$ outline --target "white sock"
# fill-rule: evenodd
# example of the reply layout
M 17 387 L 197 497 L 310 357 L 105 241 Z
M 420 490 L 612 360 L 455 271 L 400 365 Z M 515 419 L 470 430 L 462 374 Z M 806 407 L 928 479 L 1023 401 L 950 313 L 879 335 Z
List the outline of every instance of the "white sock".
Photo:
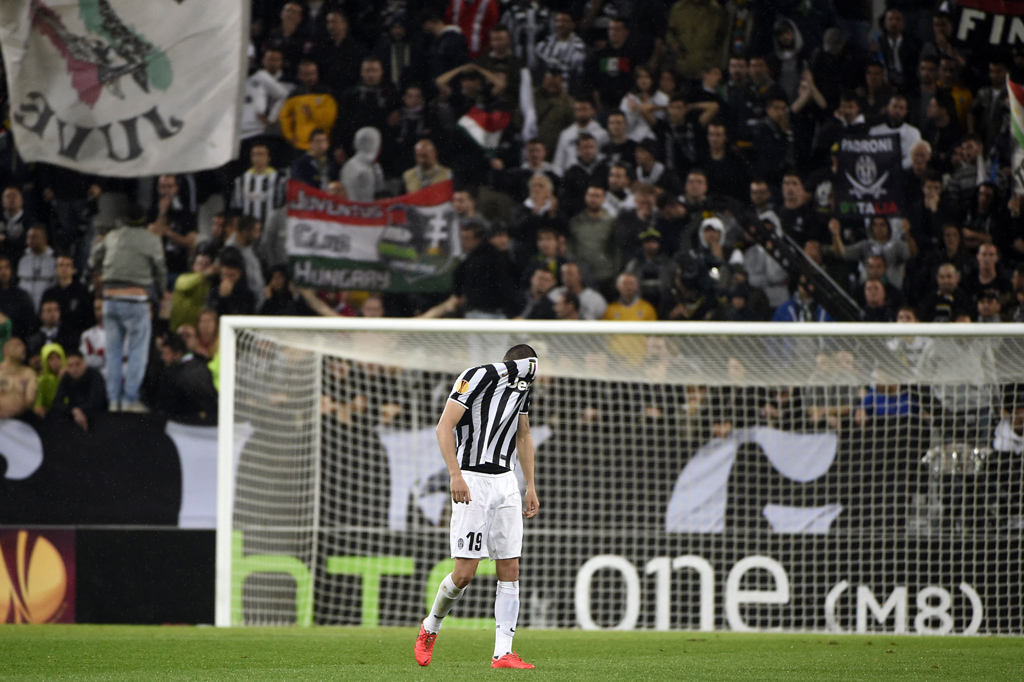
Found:
M 519 595 L 519 580 L 507 582 L 497 581 L 497 586 L 495 604 L 495 616 L 496 624 L 494 658 L 499 658 L 511 652 L 513 639 L 518 618 L 520 600 Z
M 443 619 L 447 615 L 464 592 L 464 588 L 458 588 L 453 581 L 450 573 L 442 580 L 429 615 L 423 622 L 423 627 L 427 632 L 436 633 L 441 629 Z

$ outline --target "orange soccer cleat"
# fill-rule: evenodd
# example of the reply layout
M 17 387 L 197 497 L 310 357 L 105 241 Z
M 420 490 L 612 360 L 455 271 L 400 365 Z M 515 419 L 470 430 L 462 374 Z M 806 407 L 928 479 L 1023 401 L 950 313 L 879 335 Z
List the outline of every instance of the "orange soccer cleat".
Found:
M 490 667 L 494 668 L 534 669 L 535 666 L 522 660 L 516 652 L 512 652 L 493 660 Z
M 428 633 L 421 624 L 414 648 L 415 657 L 417 662 L 420 666 L 426 666 L 430 663 L 434 644 L 437 637 L 437 633 Z

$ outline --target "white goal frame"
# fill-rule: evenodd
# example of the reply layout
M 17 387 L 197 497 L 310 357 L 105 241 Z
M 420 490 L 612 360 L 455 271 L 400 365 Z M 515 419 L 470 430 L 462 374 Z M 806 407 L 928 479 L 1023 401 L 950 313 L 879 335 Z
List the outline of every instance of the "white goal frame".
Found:
M 592 322 L 442 319 L 430 320 L 383 318 L 247 316 L 225 316 L 220 319 L 220 375 L 218 453 L 215 624 L 220 627 L 231 626 L 232 546 L 232 531 L 234 479 L 234 408 L 236 380 L 236 351 L 237 335 L 240 330 L 280 330 L 320 332 L 415 332 L 423 334 L 460 332 L 528 335 L 542 337 L 546 335 L 589 335 L 628 334 L 669 336 L 742 337 L 892 337 L 905 334 L 908 326 L 891 323 L 673 322 L 648 322 L 628 323 L 596 321 Z M 913 336 L 971 338 L 1018 337 L 1024 334 L 1024 326 L 1016 324 L 927 324 L 913 324 Z M 323 347 L 322 352 L 329 353 L 331 349 Z

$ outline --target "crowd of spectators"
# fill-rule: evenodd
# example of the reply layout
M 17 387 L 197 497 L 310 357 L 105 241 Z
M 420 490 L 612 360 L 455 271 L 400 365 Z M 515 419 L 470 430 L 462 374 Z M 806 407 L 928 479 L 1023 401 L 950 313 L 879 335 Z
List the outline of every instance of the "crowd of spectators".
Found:
M 1024 321 L 1024 216 L 1010 174 L 1012 139 L 1006 76 L 1024 68 L 1024 50 L 978 52 L 956 40 L 948 2 L 890 0 L 881 16 L 872 16 L 873 2 L 765 2 L 705 0 L 389 0 L 385 2 L 254 0 L 239 159 L 211 172 L 128 180 L 91 176 L 19 159 L 9 127 L 0 136 L 0 335 L 7 377 L 34 370 L 34 388 L 24 390 L 21 408 L 63 415 L 85 428 L 96 411 L 157 409 L 203 424 L 216 418 L 217 316 L 228 314 L 450 316 L 533 319 L 827 321 L 838 317 L 820 283 L 778 264 L 764 235 L 787 236 L 863 310 L 864 321 L 895 322 L 903 305 L 920 321 Z M 299 291 L 290 281 L 286 251 L 285 182 L 290 178 L 350 200 L 369 201 L 452 180 L 462 251 L 451 292 L 409 294 Z M 845 135 L 900 135 L 905 199 L 897 217 L 849 219 L 836 212 L 837 146 Z M 97 218 L 105 194 L 127 197 L 127 207 L 110 225 Z M 14 400 L 0 396 L 4 414 L 15 409 Z M 488 120 L 485 136 L 469 121 Z

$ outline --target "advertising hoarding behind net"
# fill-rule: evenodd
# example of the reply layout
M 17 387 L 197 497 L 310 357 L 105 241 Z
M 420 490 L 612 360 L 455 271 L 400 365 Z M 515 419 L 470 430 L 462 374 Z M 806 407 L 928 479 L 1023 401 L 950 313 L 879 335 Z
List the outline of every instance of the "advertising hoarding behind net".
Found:
M 508 346 L 525 341 L 537 348 L 541 375 L 530 391 L 540 515 L 527 522 L 522 560 L 523 624 L 529 627 L 772 630 L 941 634 L 1024 634 L 1021 593 L 1024 478 L 1024 341 L 1018 336 L 950 336 L 931 325 L 814 325 L 823 333 L 783 335 L 719 330 L 712 335 L 693 334 L 687 325 L 648 325 L 653 334 L 635 334 L 638 325 L 597 324 L 573 329 L 631 334 L 557 333 L 562 325 L 458 327 L 458 323 L 353 322 L 346 328 L 238 329 L 233 383 L 233 423 L 252 431 L 239 455 L 231 514 L 230 623 L 414 625 L 422 618 L 440 580 L 451 570 L 447 525 L 451 509 L 447 473 L 433 430 L 459 371 L 499 360 Z M 492 628 L 492 563 L 482 562 L 476 584 L 458 606 L 449 625 Z

